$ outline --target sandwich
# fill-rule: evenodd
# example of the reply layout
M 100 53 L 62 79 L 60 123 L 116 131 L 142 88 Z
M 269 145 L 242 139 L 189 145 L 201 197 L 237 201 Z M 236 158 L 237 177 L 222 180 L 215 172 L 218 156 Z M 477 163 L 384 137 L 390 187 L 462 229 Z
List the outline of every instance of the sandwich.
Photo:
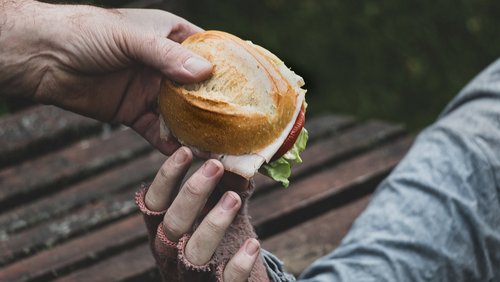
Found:
M 302 78 L 291 70 L 277 57 L 269 51 L 249 41 L 245 41 L 231 34 L 219 31 L 206 31 L 189 36 L 182 45 L 205 58 L 214 65 L 213 75 L 207 80 L 199 83 L 181 85 L 167 79 L 163 80 L 158 100 L 161 119 L 161 135 L 165 138 L 171 134 L 182 144 L 191 148 L 195 155 L 204 158 L 218 158 L 227 170 L 249 179 L 259 172 L 273 178 L 287 188 L 292 165 L 302 162 L 299 154 L 305 149 L 308 135 L 304 125 L 306 108 L 304 82 Z

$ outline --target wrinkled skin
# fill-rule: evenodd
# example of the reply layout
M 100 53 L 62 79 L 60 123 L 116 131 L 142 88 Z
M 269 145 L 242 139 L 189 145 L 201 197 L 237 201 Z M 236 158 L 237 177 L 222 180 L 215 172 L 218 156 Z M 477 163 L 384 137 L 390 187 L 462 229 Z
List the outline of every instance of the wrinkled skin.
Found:
M 200 57 L 184 48 L 179 43 L 192 34 L 202 31 L 200 28 L 175 15 L 159 10 L 117 9 L 113 10 L 81 5 L 53 5 L 30 1 L 0 1 L 0 87 L 2 95 L 27 98 L 38 102 L 55 105 L 102 121 L 121 123 L 131 127 L 161 151 L 169 155 L 180 146 L 175 140 L 161 141 L 159 137 L 159 122 L 156 103 L 162 76 L 181 83 L 195 82 L 208 78 L 212 70 L 212 65 Z

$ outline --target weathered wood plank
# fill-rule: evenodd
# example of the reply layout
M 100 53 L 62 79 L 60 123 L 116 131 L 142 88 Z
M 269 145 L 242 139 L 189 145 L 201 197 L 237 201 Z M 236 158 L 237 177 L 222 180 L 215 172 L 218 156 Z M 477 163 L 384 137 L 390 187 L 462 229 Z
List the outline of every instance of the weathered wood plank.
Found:
M 25 198 L 32 200 L 43 193 L 48 193 L 62 185 L 66 184 L 96 172 L 106 167 L 133 157 L 150 149 L 150 145 L 128 128 L 111 134 L 107 138 L 97 137 L 76 144 L 68 148 L 17 166 L 0 170 L 0 185 L 5 188 L 0 189 L 0 210 L 5 210 L 21 202 Z M 316 119 L 309 123 L 311 127 L 311 141 L 333 134 L 353 123 L 353 118 L 340 116 L 336 117 L 329 116 Z
M 117 222 L 89 234 L 47 250 L 8 266 L 0 270 L 0 281 L 17 281 L 46 280 L 62 274 L 68 273 L 73 269 L 90 264 L 112 254 L 116 251 L 127 249 L 135 242 L 144 242 L 147 236 L 147 232 L 143 223 L 142 215 L 137 214 L 133 216 Z
M 37 106 L 14 114 L 5 116 L 0 119 L 0 157 L 0 167 L 17 162 L 28 157 L 32 157 L 46 151 L 71 142 L 82 136 L 97 132 L 102 129 L 102 124 L 94 120 L 51 106 Z
M 335 197 L 337 202 L 346 202 L 365 193 L 371 192 L 380 180 L 397 164 L 404 155 L 412 142 L 413 137 L 407 137 L 390 143 L 349 160 L 339 163 L 293 183 L 288 189 L 277 189 L 268 193 L 264 196 L 253 199 L 249 204 L 249 210 L 258 234 L 261 238 L 265 238 L 317 215 L 331 208 L 331 202 Z M 329 146 L 326 142 L 325 147 L 323 151 L 328 150 Z M 344 196 L 339 194 L 345 191 Z
M 31 229 L 9 237 L 9 233 L 26 227 L 54 216 L 58 215 L 82 205 L 90 200 L 94 200 L 98 197 L 110 192 L 118 186 L 128 185 L 123 180 L 131 181 L 126 177 L 121 177 L 121 175 L 136 175 L 142 171 L 145 175 L 139 174 L 141 180 L 146 176 L 152 177 L 161 164 L 161 160 L 157 157 L 152 166 L 147 166 L 144 162 L 134 162 L 128 166 L 121 170 L 109 172 L 101 177 L 95 178 L 57 194 L 49 198 L 38 201 L 31 205 L 21 207 L 15 212 L 10 212 L 6 215 L 0 217 L 0 222 L 3 223 L 3 234 L 4 240 L 0 241 L 0 249 L 4 248 L 3 255 L 0 253 L 0 263 L 6 263 L 30 254 L 44 247 L 49 246 L 66 238 L 72 236 L 84 227 L 91 228 L 91 225 L 87 222 L 82 222 L 87 216 L 79 216 L 82 218 L 78 223 L 77 228 L 65 231 L 64 235 L 60 232 L 54 232 L 53 224 L 49 226 L 44 225 L 40 228 Z M 350 123 L 349 119 L 341 118 L 338 119 L 332 118 L 330 120 L 322 119 L 315 125 L 324 124 L 328 126 L 325 132 L 333 132 Z M 116 136 L 112 140 L 123 142 L 123 146 L 127 149 L 127 144 L 132 144 L 134 140 L 129 140 L 120 136 Z M 107 152 L 112 149 L 105 146 L 89 146 L 94 147 L 105 148 Z M 87 153 L 82 156 L 95 155 L 100 155 Z M 135 167 L 138 170 L 131 174 Z M 61 205 L 53 205 L 57 201 Z M 113 148 L 120 148 L 116 144 Z M 86 196 L 79 197 L 80 193 Z M 23 241 L 29 242 L 24 245 Z M 53 169 L 48 169 L 48 173 Z M 98 222 L 94 224 L 103 224 Z M 101 218 L 103 221 L 106 217 Z
M 96 137 L 79 142 L 69 147 L 15 166 L 10 167 L 0 170 L 0 206 L 0 210 L 4 210 L 22 202 L 27 199 L 32 200 L 46 193 L 52 192 L 61 186 L 78 180 L 93 173 L 99 172 L 105 168 L 126 161 L 153 148 L 141 137 L 130 129 L 117 130 L 106 137 Z
M 266 249 L 274 253 L 285 262 L 288 271 L 297 275 L 314 260 L 334 249 L 350 228 L 352 221 L 366 206 L 372 194 L 368 194 L 329 212 L 326 214 L 263 241 L 262 245 Z M 112 281 L 120 281 L 145 276 L 141 281 L 155 281 L 146 278 L 154 275 L 156 266 L 148 247 L 147 243 L 143 243 L 141 252 L 126 252 L 122 254 L 102 261 L 94 266 L 86 267 L 56 281 L 79 281 L 87 277 L 109 278 L 107 271 L 111 271 L 113 275 Z M 131 268 L 125 274 L 121 272 L 123 266 L 129 264 L 130 256 L 134 256 Z M 22 264 L 13 268 L 15 274 L 17 268 L 21 270 L 30 264 Z M 35 264 L 37 268 L 45 265 L 50 266 L 55 264 Z M 123 229 L 119 234 L 128 234 L 128 229 Z M 22 277 L 23 279 L 13 279 L 8 281 L 27 281 Z M 107 236 L 115 238 L 116 234 L 111 233 Z M 44 275 L 50 274 L 49 270 L 45 270 Z M 135 265 L 136 261 L 141 261 L 141 265 Z M 130 231 L 139 229 L 134 226 Z M 140 234 L 145 238 L 145 234 Z M 19 276 L 9 276 L 15 278 Z M 68 259 L 72 258 L 71 254 Z M 102 242 L 106 244 L 110 242 Z M 11 269 L 7 269 L 10 273 Z
M 342 210 L 344 206 L 352 201 L 356 202 L 367 191 L 362 191 L 361 196 L 355 193 L 355 197 L 344 197 L 346 191 L 358 189 L 363 185 L 370 186 L 364 190 L 372 191 L 380 179 L 379 175 L 385 175 L 404 154 L 412 139 L 406 138 L 397 141 L 393 144 L 386 145 L 348 161 L 329 170 L 324 171 L 311 176 L 312 182 L 297 183 L 295 187 L 291 187 L 287 190 L 283 189 L 280 197 L 273 194 L 265 194 L 261 198 L 251 199 L 250 206 L 250 212 L 253 216 L 257 230 L 262 230 L 263 226 L 274 220 L 283 220 L 283 215 L 277 217 L 275 212 L 261 212 L 262 204 L 268 209 L 276 210 L 280 202 L 293 203 L 298 196 L 292 191 L 301 190 L 299 195 L 309 194 L 301 199 L 303 203 L 297 202 L 300 207 L 314 207 L 310 205 L 320 202 L 317 197 L 323 198 L 328 205 L 325 210 Z M 72 251 L 70 246 L 74 243 L 69 242 L 64 248 L 46 251 L 46 256 L 59 257 L 61 252 L 70 257 Z M 99 243 L 86 248 L 87 252 L 94 253 L 104 253 L 108 242 L 104 240 Z M 154 261 L 143 265 L 144 269 L 139 269 L 134 275 L 154 272 Z M 118 229 L 116 234 L 108 234 L 108 236 L 114 238 L 123 233 L 132 233 L 138 227 L 131 225 L 127 226 L 132 229 Z M 344 224 L 349 224 L 355 217 L 355 213 L 343 216 Z M 129 239 L 133 241 L 145 240 L 146 234 L 137 232 L 137 236 Z M 79 276 L 92 275 L 92 271 L 85 268 L 79 271 Z M 114 268 L 107 259 L 101 263 L 108 268 Z M 321 183 L 327 184 L 319 187 L 324 190 L 322 194 L 314 186 Z M 57 266 L 61 269 L 69 268 L 61 261 Z M 100 237 L 92 234 L 101 232 L 98 230 L 86 236 Z M 336 242 L 340 239 L 341 233 L 337 233 Z M 338 197 L 332 201 L 331 193 Z M 278 201 L 273 205 L 269 206 L 270 201 Z M 301 222 L 294 217 L 294 224 Z M 288 243 L 286 236 L 280 239 Z M 115 258 L 111 258 L 114 263 L 118 262 Z M 78 264 L 78 261 L 71 261 L 72 264 Z M 260 236 L 267 242 L 266 236 Z M 316 248 L 312 254 L 317 254 Z M 145 254 L 147 260 L 150 254 Z M 317 215 L 317 210 L 312 214 Z M 104 269 L 103 265 L 98 269 Z M 57 272 L 57 268 L 51 270 Z M 74 253 L 75 258 L 79 255 Z M 126 264 L 125 260 L 120 263 Z M 371 180 L 376 178 L 376 182 Z M 10 266 L 14 267 L 17 263 Z M 319 249 L 325 251 L 327 249 Z
M 394 138 L 402 135 L 405 131 L 402 126 L 376 121 L 370 121 L 365 123 L 359 124 L 344 131 L 335 138 L 319 138 L 317 142 L 313 141 L 301 155 L 304 163 L 294 166 L 292 169 L 291 183 L 295 182 L 308 173 L 312 171 L 319 170 L 330 163 L 335 163 L 371 148 L 381 143 L 386 142 Z M 258 183 L 256 193 L 265 192 L 269 192 L 275 189 L 283 189 L 280 185 L 271 179 L 260 175 L 254 179 Z
M 90 279 L 95 282 L 123 281 L 135 277 L 143 275 L 145 271 L 149 271 L 154 264 L 154 260 L 150 252 L 149 247 L 145 244 L 143 244 L 138 246 L 102 262 L 91 266 L 81 271 L 75 272 L 54 281 L 61 282 L 69 281 L 74 282 L 83 281 L 87 282 Z
M 12 236 L 8 236 L 0 241 L 0 265 L 4 265 L 32 254 L 42 249 L 54 246 L 64 241 L 83 233 L 97 228 L 111 222 L 132 214 L 138 210 L 134 202 L 134 194 L 138 187 L 133 186 L 128 190 L 115 196 L 105 197 L 101 200 L 73 212 L 66 216 L 23 231 Z
M 318 258 L 327 254 L 336 248 L 351 226 L 353 221 L 365 208 L 371 198 L 371 193 L 330 211 L 325 214 L 296 226 L 289 230 L 267 239 L 263 241 L 262 246 L 279 257 L 285 264 L 285 270 L 297 276 L 309 265 Z
M 3 228 L 5 239 L 11 233 L 60 215 L 79 207 L 90 201 L 96 201 L 101 197 L 121 189 L 125 186 L 141 181 L 147 177 L 152 178 L 165 158 L 159 153 L 153 152 L 146 157 L 137 159 L 121 167 L 117 168 L 68 188 L 58 193 L 30 204 L 10 211 L 0 217 L 0 224 Z M 43 242 L 58 242 L 72 236 L 78 230 L 67 230 L 66 234 L 62 235 L 56 232 L 47 232 L 47 225 L 42 225 L 36 228 L 15 235 L 16 241 L 6 240 L 4 245 L 9 245 L 11 254 L 10 260 L 25 256 L 25 253 L 35 252 L 48 244 Z M 313 128 L 312 140 L 329 137 L 336 138 L 333 134 L 344 128 L 350 126 L 354 122 L 349 117 L 328 117 L 321 118 L 311 123 Z M 21 249 L 21 243 L 25 240 L 31 241 Z M 86 226 L 86 223 L 79 222 L 78 227 Z M 85 218 L 89 216 L 79 216 Z
M 342 131 L 346 129 L 355 125 L 356 121 L 353 117 L 340 115 L 323 115 L 311 118 L 306 118 L 305 127 L 309 133 L 309 139 L 308 143 L 312 144 L 324 138 L 339 134 Z
M 106 269 L 102 265 L 112 268 L 114 263 L 129 264 L 125 256 L 118 260 L 120 249 L 105 239 L 88 243 L 86 250 L 87 254 L 100 254 L 91 259 L 72 244 L 82 239 L 91 238 L 103 230 L 108 230 L 108 238 L 123 237 L 118 245 L 123 246 L 139 243 L 146 245 L 146 233 L 136 231 L 142 227 L 124 224 L 129 219 L 121 219 L 136 212 L 136 208 L 131 204 L 132 194 L 138 186 L 128 187 L 127 183 L 140 182 L 139 177 L 132 176 L 137 168 L 143 168 L 141 174 L 153 176 L 165 158 L 158 153 L 152 153 L 144 158 L 139 158 L 123 166 L 129 169 L 118 172 L 122 167 L 111 170 L 97 177 L 70 187 L 53 195 L 53 199 L 41 199 L 25 210 L 19 209 L 10 210 L 20 212 L 18 218 L 50 207 L 51 200 L 69 201 L 69 207 L 62 210 L 54 209 L 51 217 L 62 216 L 53 221 L 29 228 L 2 242 L 0 237 L 0 261 L 11 263 L 3 269 L 22 269 L 22 264 L 47 270 L 37 272 L 31 278 L 39 279 L 52 277 L 53 273 L 66 273 L 77 270 L 68 277 L 85 277 L 97 269 Z M 390 160 L 377 163 L 376 156 L 366 157 L 374 152 L 383 151 L 391 145 L 378 148 L 377 144 L 390 140 L 403 133 L 400 128 L 388 126 L 382 123 L 375 122 L 366 128 L 361 125 L 343 130 L 340 135 L 333 130 L 328 134 L 312 138 L 311 146 L 307 149 L 317 153 L 310 155 L 309 162 L 323 161 L 325 167 L 319 172 L 318 167 L 300 170 L 304 174 L 288 189 L 281 188 L 262 194 L 257 193 L 251 201 L 251 214 L 257 205 L 269 206 L 269 202 L 282 207 L 283 198 L 287 198 L 286 203 L 298 203 L 295 208 L 289 209 L 280 214 L 265 212 L 253 216 L 262 239 L 276 232 L 267 228 L 271 225 L 281 230 L 292 226 L 275 224 L 293 218 L 297 212 L 307 212 L 307 218 L 311 218 L 329 209 L 338 207 L 340 203 L 326 208 L 321 205 L 340 195 L 345 191 L 360 189 L 365 193 L 364 186 L 369 186 L 369 192 L 392 167 L 388 164 L 392 158 L 379 152 L 378 158 Z M 318 175 L 324 175 L 326 167 L 331 167 L 332 175 L 323 177 L 337 177 L 339 180 L 327 182 L 337 194 L 322 193 L 318 192 L 321 188 L 310 191 L 309 196 L 297 200 L 301 193 L 294 192 L 295 188 L 304 189 L 299 187 L 301 182 L 311 178 L 318 185 Z M 128 274 L 126 278 L 145 277 L 154 272 L 154 264 L 148 251 L 143 253 L 145 260 L 151 260 Z M 355 146 L 350 146 L 353 140 L 370 139 L 370 135 L 380 134 L 376 142 L 360 142 Z M 339 151 L 330 155 L 339 156 L 322 159 L 326 149 L 333 147 Z M 315 205 L 320 207 L 319 211 L 311 211 L 301 205 Z M 86 188 L 90 190 L 90 197 L 77 201 L 78 195 L 85 195 Z M 43 257 L 54 258 L 52 269 L 45 263 Z M 351 148 L 352 152 L 345 155 L 339 154 L 342 148 Z M 361 195 L 355 193 L 355 197 L 342 197 L 348 202 Z M 377 171 L 371 174 L 365 172 L 370 166 Z M 105 186 L 113 186 L 114 180 L 118 183 L 114 187 L 98 191 Z M 345 183 L 350 176 L 354 184 Z M 121 229 L 112 227 L 118 224 L 123 224 Z M 119 177 L 131 177 L 120 182 Z M 132 236 L 122 236 L 123 233 L 136 234 Z M 149 162 L 148 158 L 155 158 L 154 162 Z M 84 237 L 76 237 L 88 231 Z M 67 211 L 71 211 L 70 215 L 63 216 Z M 352 137 L 341 139 L 347 134 Z M 76 259 L 63 259 L 72 256 Z M 88 265 L 97 262 L 92 268 Z M 345 180 L 338 175 L 345 175 Z M 280 191 L 285 194 L 274 194 Z M 43 251 L 47 246 L 53 246 Z M 105 180 L 98 180 L 102 176 Z M 92 185 L 96 186 L 92 191 Z M 367 152 L 370 148 L 374 150 Z M 0 221 L 4 218 L 2 214 Z
M 10 234 L 14 233 L 40 223 L 63 215 L 84 205 L 121 190 L 132 185 L 138 185 L 142 182 L 153 178 L 159 168 L 166 158 L 165 156 L 158 152 L 154 151 L 145 156 L 137 158 L 133 162 L 129 162 L 87 180 L 80 182 L 69 187 L 60 192 L 20 206 L 7 212 L 0 214 L 0 238 L 4 238 Z

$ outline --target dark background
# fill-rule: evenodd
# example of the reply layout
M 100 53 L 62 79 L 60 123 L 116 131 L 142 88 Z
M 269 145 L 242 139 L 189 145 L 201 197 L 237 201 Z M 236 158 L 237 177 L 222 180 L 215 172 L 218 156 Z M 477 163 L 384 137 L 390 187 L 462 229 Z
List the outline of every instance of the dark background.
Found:
M 346 114 L 362 118 L 378 118 L 404 123 L 412 130 L 418 130 L 432 122 L 450 99 L 472 78 L 500 54 L 500 1 L 486 0 L 397 1 L 281 0 L 255 0 L 251 1 L 221 0 L 174 0 L 156 4 L 190 20 L 205 29 L 224 30 L 254 42 L 272 51 L 297 73 L 305 77 L 309 107 L 308 114 L 315 115 L 326 112 Z M 118 7 L 127 1 L 92 1 L 99 6 Z M 140 1 L 128 5 L 136 6 Z

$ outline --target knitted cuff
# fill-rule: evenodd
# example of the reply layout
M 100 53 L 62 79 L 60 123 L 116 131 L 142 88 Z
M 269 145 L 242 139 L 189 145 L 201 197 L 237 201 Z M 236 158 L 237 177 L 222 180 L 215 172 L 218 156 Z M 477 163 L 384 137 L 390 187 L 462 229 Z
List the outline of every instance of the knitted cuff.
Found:
M 183 282 L 185 281 L 194 282 L 219 281 L 223 278 L 219 278 L 215 277 L 216 273 L 214 273 L 215 263 L 212 257 L 210 261 L 203 265 L 195 265 L 189 261 L 186 257 L 185 252 L 186 245 L 189 240 L 191 235 L 185 234 L 179 241 L 177 245 L 178 257 L 177 256 L 178 266 L 178 270 L 179 276 Z
M 220 264 L 216 267 L 215 272 L 215 276 L 216 282 L 224 282 L 224 278 L 223 273 L 224 273 L 225 265 L 221 264 Z
M 166 212 L 166 210 L 162 211 L 153 211 L 147 208 L 145 201 L 145 197 L 150 185 L 142 184 L 140 188 L 135 195 L 135 202 L 143 216 L 148 232 L 150 240 L 154 240 L 157 233 L 157 227 L 161 223 Z
M 141 186 L 135 195 L 135 202 L 139 209 L 144 215 L 156 217 L 159 216 L 163 217 L 166 212 L 166 210 L 160 211 L 153 211 L 147 208 L 146 204 L 145 203 L 145 196 L 149 188 L 149 185 L 143 184 L 141 184 Z
M 211 260 L 204 265 L 195 265 L 190 262 L 186 257 L 185 254 L 185 250 L 187 243 L 192 235 L 186 234 L 180 239 L 177 245 L 178 255 L 178 259 L 179 261 L 186 270 L 198 272 L 210 272 L 211 268 L 212 260 Z
M 163 229 L 163 225 L 159 223 L 157 230 L 154 242 L 152 246 L 153 255 L 154 254 L 158 261 L 171 260 L 176 261 L 178 255 L 177 242 L 174 242 L 168 239 L 165 234 Z

